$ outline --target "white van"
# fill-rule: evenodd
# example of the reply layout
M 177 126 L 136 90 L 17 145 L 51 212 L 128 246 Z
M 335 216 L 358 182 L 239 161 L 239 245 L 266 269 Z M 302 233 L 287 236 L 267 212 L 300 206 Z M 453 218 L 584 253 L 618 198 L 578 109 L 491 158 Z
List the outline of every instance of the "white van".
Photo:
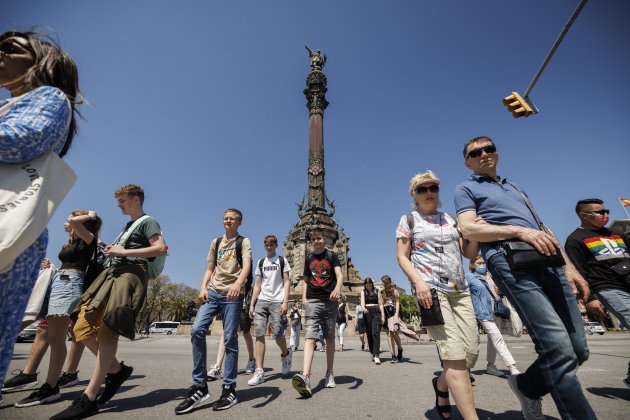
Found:
M 149 333 L 153 334 L 154 333 L 164 333 L 170 335 L 176 332 L 178 327 L 180 323 L 172 321 L 161 321 L 159 322 L 155 322 L 151 324 L 149 329 Z

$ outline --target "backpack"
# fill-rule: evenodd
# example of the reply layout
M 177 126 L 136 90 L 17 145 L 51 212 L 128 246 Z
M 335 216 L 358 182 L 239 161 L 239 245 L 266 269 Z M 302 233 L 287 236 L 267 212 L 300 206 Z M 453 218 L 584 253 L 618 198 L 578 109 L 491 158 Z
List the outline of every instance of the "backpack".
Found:
M 282 278 L 283 278 L 285 262 L 285 260 L 283 256 L 279 256 L 280 271 L 281 273 Z M 263 258 L 258 261 L 258 267 L 262 274 L 263 265 L 264 261 L 265 258 Z
M 103 242 L 97 240 L 96 248 L 88 265 L 85 272 L 83 283 L 83 292 L 85 292 L 93 282 L 101 273 L 105 269 L 104 265 L 105 259 L 104 251 L 105 245 Z
M 412 213 L 407 213 L 406 216 L 408 226 L 411 233 L 410 244 L 410 256 L 413 249 L 413 245 L 414 247 L 413 240 L 414 240 L 413 231 L 415 225 L 415 221 Z
M 243 265 L 242 248 L 242 243 L 245 238 L 239 235 L 236 240 L 236 255 L 238 264 L 242 269 Z M 213 258 L 215 269 L 217 264 L 218 252 L 219 246 L 223 238 L 223 235 L 215 239 L 216 243 Z M 253 280 L 253 270 L 250 268 L 245 286 L 246 286 L 246 296 L 251 288 Z
M 147 274 L 149 280 L 157 278 L 162 272 L 164 267 L 167 254 L 165 253 L 164 255 L 148 258 Z M 145 220 L 151 218 L 150 216 L 145 214 L 134 221 L 132 225 L 125 231 L 121 232 L 114 242 L 116 244 L 125 245 L 130 236 L 141 223 Z M 162 232 L 160 233 L 166 245 L 166 241 Z M 108 266 L 107 262 L 106 260 L 106 266 Z

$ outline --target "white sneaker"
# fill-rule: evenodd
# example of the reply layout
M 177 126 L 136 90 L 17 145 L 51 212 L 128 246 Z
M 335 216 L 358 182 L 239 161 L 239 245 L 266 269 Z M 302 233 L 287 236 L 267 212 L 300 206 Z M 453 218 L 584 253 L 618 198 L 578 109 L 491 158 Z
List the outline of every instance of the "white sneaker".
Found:
M 319 350 L 320 352 L 324 352 L 326 351 L 326 347 L 325 346 L 321 346 Z
M 491 375 L 499 377 L 503 377 L 505 376 L 503 372 L 500 370 L 494 365 L 488 365 L 486 369 L 486 373 Z
M 264 369 L 260 368 L 256 368 L 253 377 L 247 382 L 249 386 L 253 386 L 258 385 L 264 382 L 265 381 L 264 374 Z
M 374 356 L 374 362 L 376 365 L 380 365 L 381 363 L 381 362 L 378 356 Z
M 332 371 L 331 372 L 327 372 L 325 378 L 325 388 L 335 388 L 336 386 L 335 380 L 334 379 L 334 375 Z
M 207 379 L 208 381 L 212 381 L 223 378 L 222 377 L 221 370 L 215 365 L 211 367 L 211 368 L 207 373 Z
M 525 420 L 543 420 L 546 418 L 542 413 L 542 406 L 541 399 L 531 399 L 523 394 L 518 388 L 517 381 L 517 375 L 510 375 L 507 380 L 510 387 L 512 391 L 520 402 L 522 410 L 521 410 Z
M 282 374 L 287 376 L 290 372 L 292 365 L 292 351 L 290 348 L 288 351 L 288 355 L 283 357 L 281 355 L 282 370 Z
M 245 373 L 252 373 L 254 372 L 256 368 L 256 364 L 255 360 L 249 360 L 246 365 L 245 369 Z
M 515 366 L 513 366 L 509 368 L 511 376 L 512 375 L 517 375 L 521 373 Z

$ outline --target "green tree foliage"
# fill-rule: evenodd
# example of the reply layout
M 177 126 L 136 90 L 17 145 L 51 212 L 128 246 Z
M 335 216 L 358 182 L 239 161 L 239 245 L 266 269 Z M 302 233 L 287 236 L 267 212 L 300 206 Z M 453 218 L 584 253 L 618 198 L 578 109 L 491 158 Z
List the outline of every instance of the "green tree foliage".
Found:
M 152 322 L 166 320 L 179 321 L 188 319 L 187 306 L 190 301 L 196 301 L 199 291 L 181 283 L 172 283 L 169 276 L 163 274 L 154 279 L 149 281 L 147 291 L 147 297 L 142 310 L 138 318 L 139 326 L 139 330 L 148 330 L 149 326 Z
M 401 294 L 400 299 L 400 315 L 402 319 L 406 321 L 410 320 L 412 313 L 418 311 L 418 308 L 416 300 L 413 296 L 405 293 L 406 294 Z

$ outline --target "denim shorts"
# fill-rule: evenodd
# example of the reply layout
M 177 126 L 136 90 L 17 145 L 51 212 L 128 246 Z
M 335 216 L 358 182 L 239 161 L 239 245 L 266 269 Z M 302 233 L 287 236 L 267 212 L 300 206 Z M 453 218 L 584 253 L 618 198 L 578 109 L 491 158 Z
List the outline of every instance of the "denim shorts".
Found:
M 47 311 L 42 315 L 49 316 L 69 316 L 74 310 L 79 303 L 83 290 L 83 273 L 73 270 L 59 270 L 53 278 L 49 286 L 49 292 L 42 308 L 42 311 Z

